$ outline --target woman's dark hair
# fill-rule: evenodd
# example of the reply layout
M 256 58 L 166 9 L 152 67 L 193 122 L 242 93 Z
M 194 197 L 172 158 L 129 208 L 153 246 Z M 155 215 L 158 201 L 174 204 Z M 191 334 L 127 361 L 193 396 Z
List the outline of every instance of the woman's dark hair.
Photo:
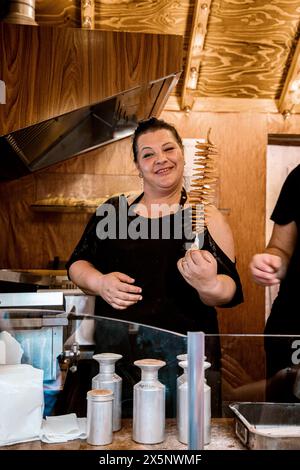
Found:
M 150 118 L 139 122 L 137 127 L 135 130 L 133 137 L 133 148 L 134 162 L 137 162 L 138 149 L 137 145 L 137 141 L 139 137 L 143 134 L 163 129 L 170 131 L 183 151 L 183 145 L 182 140 L 174 126 L 162 120 L 152 117 Z

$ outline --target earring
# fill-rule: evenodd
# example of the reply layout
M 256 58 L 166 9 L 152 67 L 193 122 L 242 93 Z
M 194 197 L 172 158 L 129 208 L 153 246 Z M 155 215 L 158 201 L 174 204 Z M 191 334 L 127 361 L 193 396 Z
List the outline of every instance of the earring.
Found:
M 139 177 L 140 179 L 141 177 L 140 184 L 140 189 L 142 193 L 144 191 L 143 176 L 143 175 L 140 171 L 138 175 Z

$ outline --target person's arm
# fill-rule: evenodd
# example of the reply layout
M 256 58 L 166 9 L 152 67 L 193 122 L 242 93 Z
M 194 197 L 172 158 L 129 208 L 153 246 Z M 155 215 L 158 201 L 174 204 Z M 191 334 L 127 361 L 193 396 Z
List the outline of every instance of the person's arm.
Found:
M 293 221 L 284 225 L 274 224 L 272 235 L 270 241 L 265 250 L 265 252 L 254 255 L 250 264 L 250 270 L 254 281 L 258 284 L 265 286 L 269 286 L 278 284 L 285 277 L 290 260 L 295 248 L 298 236 L 296 223 Z
M 177 265 L 180 272 L 184 278 L 190 285 L 196 289 L 203 303 L 210 306 L 220 306 L 229 302 L 234 296 L 236 289 L 236 285 L 233 279 L 229 276 L 225 274 L 217 274 L 217 262 L 212 254 L 206 250 L 188 250 L 184 258 L 179 260 Z M 211 206 L 206 210 L 206 220 L 209 231 L 215 241 L 225 254 L 233 261 L 235 259 L 233 238 L 231 230 L 228 224 L 221 213 L 215 207 Z
M 210 306 L 216 306 L 228 303 L 234 295 L 236 288 L 235 282 L 229 276 L 222 274 L 217 275 L 217 263 L 212 254 L 205 250 L 189 250 L 184 257 L 178 261 L 178 269 L 184 278 L 190 285 L 196 289 L 203 303 Z
M 142 299 L 140 287 L 133 285 L 135 280 L 123 273 L 118 272 L 114 272 L 107 274 L 103 274 L 94 267 L 90 262 L 83 260 L 78 260 L 71 264 L 69 270 L 69 276 L 71 280 L 87 294 L 95 295 L 99 295 L 109 304 L 115 309 L 122 310 L 134 304 Z

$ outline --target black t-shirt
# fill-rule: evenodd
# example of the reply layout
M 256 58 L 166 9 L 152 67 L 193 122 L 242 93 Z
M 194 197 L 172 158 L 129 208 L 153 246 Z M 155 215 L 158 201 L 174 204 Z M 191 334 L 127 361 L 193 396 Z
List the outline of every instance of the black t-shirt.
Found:
M 295 221 L 297 225 L 298 231 L 300 226 L 300 164 L 295 168 L 293 169 L 287 177 L 283 185 L 278 199 L 272 214 L 271 218 L 276 224 L 283 225 L 287 224 L 293 221 Z
M 185 334 L 189 331 L 203 331 L 207 333 L 219 333 L 215 308 L 206 305 L 201 301 L 196 290 L 187 283 L 178 271 L 177 262 L 185 254 L 186 244 L 190 241 L 188 232 L 184 230 L 178 235 L 178 221 L 183 227 L 184 223 L 185 208 L 176 213 L 156 219 L 157 224 L 154 228 L 155 237 L 153 237 L 153 227 L 149 228 L 149 224 L 153 223 L 153 219 L 146 219 L 126 211 L 126 219 L 120 220 L 119 207 L 128 204 L 125 196 L 112 198 L 105 203 L 115 208 L 117 215 L 117 222 L 111 226 L 110 236 L 105 238 L 103 234 L 107 228 L 103 214 L 94 214 L 87 226 L 81 239 L 67 263 L 67 269 L 77 260 L 87 260 L 104 274 L 116 271 L 124 273 L 135 279 L 135 285 L 142 287 L 142 300 L 124 310 L 117 310 L 112 307 L 100 297 L 96 297 L 96 314 L 106 317 L 114 318 L 141 323 Z M 202 237 L 203 244 L 202 248 L 211 252 L 217 260 L 218 273 L 230 276 L 235 282 L 237 287 L 235 297 L 225 307 L 233 306 L 243 301 L 242 290 L 239 277 L 235 265 L 217 245 L 212 238 L 209 232 L 206 228 Z M 150 238 L 136 238 L 120 236 L 120 226 L 128 232 L 130 227 L 136 229 L 138 222 L 143 225 L 146 232 L 151 234 Z M 163 231 L 166 227 L 170 231 L 167 237 L 163 236 Z
M 300 226 L 300 164 L 294 169 L 293 169 L 286 179 L 283 185 L 277 202 L 271 217 L 274 222 L 279 225 L 286 225 L 293 221 L 296 223 L 298 236 L 295 249 L 290 261 L 287 272 L 286 277 L 282 280 L 277 298 L 275 299 L 266 329 L 266 333 L 296 334 L 300 333 L 299 291 L 300 287 L 300 244 L 299 240 Z

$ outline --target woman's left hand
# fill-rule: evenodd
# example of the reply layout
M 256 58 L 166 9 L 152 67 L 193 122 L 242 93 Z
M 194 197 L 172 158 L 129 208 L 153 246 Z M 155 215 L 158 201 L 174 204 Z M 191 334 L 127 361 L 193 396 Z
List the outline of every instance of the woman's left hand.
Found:
M 186 256 L 178 260 L 177 265 L 179 271 L 186 281 L 193 287 L 197 290 L 201 289 L 208 290 L 212 289 L 218 283 L 217 276 L 217 263 L 215 259 L 211 253 L 205 250 L 191 250 L 193 249 L 187 251 Z

